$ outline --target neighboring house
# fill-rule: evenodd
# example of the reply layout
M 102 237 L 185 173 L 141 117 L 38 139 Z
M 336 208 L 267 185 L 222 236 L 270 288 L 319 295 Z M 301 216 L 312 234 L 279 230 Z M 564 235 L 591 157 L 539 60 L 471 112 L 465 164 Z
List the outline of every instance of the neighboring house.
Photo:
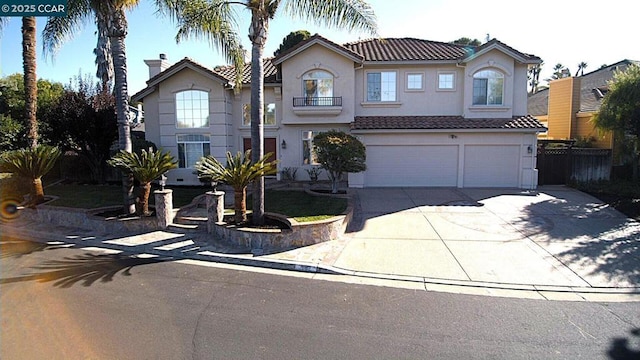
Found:
M 548 88 L 529 96 L 528 107 L 528 113 L 540 120 L 548 129 L 548 133 L 542 133 L 538 136 L 542 139 L 557 140 L 580 139 L 592 140 L 594 147 L 609 149 L 613 148 L 614 140 L 611 132 L 602 132 L 595 128 L 591 120 L 592 116 L 598 112 L 604 96 L 608 90 L 608 84 L 616 70 L 623 71 L 631 64 L 640 62 L 628 60 L 624 60 L 578 77 L 569 77 L 551 81 Z
M 265 109 L 264 130 L 265 152 L 274 152 L 280 168 L 297 168 L 298 179 L 307 179 L 306 169 L 317 165 L 313 153 L 313 136 L 320 132 L 336 129 L 352 133 L 367 146 L 367 171 L 348 175 L 349 187 L 402 186 L 506 187 L 531 189 L 537 187 L 536 153 L 537 133 L 546 130 L 536 119 L 527 114 L 527 67 L 542 62 L 538 57 L 520 52 L 495 39 L 477 47 L 473 47 L 409 38 L 372 39 L 340 45 L 317 34 L 276 57 L 264 60 L 265 72 L 264 96 Z M 164 58 L 147 61 L 150 77 L 145 88 L 133 96 L 133 100 L 144 102 L 147 139 L 172 152 L 179 160 L 179 168 L 168 173 L 168 184 L 198 184 L 192 165 L 202 156 L 210 154 L 224 161 L 226 151 L 236 152 L 250 148 L 249 104 L 250 100 L 250 65 L 246 66 L 243 86 L 239 94 L 234 94 L 233 67 L 207 68 L 186 58 L 170 66 Z

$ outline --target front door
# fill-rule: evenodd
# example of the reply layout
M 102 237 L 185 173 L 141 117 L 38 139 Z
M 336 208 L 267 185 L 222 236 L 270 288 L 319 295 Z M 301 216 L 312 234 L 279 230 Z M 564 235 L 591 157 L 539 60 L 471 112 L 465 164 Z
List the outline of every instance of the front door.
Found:
M 274 161 L 277 159 L 277 155 L 276 151 L 277 147 L 277 143 L 276 138 L 264 138 L 264 152 L 265 154 L 270 153 L 270 152 L 274 154 L 267 160 L 270 161 Z M 247 150 L 251 149 L 251 138 L 243 138 L 243 151 L 247 152 Z

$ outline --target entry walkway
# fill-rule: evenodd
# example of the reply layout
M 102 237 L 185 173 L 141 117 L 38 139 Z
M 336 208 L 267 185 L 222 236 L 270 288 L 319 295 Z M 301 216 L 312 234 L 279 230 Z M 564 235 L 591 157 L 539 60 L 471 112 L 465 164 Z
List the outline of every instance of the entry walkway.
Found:
M 500 189 L 412 188 L 380 188 L 352 189 L 355 209 L 354 219 L 344 237 L 338 240 L 283 252 L 256 256 L 221 244 L 211 244 L 206 233 L 195 231 L 161 231 L 117 237 L 80 230 L 26 222 L 19 219 L 2 225 L 0 229 L 5 236 L 35 240 L 44 239 L 77 246 L 105 248 L 139 254 L 171 256 L 178 258 L 309 272 L 318 278 L 459 293 L 524 297 L 543 299 L 607 301 L 622 300 L 640 301 L 640 224 L 588 195 L 567 187 L 541 187 L 535 191 Z

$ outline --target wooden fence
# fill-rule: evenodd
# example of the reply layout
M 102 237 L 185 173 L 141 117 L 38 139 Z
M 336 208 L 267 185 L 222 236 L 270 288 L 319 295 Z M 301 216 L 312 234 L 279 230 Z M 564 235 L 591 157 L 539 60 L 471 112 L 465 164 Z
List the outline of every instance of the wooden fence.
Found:
M 574 148 L 570 146 L 558 148 L 556 147 L 545 147 L 546 143 L 538 147 L 537 158 L 537 167 L 539 172 L 538 181 L 538 185 L 567 184 L 574 182 L 582 182 L 604 180 L 610 180 L 612 161 L 612 151 L 608 149 L 580 148 Z

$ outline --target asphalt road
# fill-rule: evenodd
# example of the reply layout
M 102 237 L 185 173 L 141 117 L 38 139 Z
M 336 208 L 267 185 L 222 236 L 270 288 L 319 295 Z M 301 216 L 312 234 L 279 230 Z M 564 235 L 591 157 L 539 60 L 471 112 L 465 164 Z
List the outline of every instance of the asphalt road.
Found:
M 1 241 L 0 309 L 1 313 L 0 358 L 5 359 L 640 359 L 640 303 L 606 303 L 562 302 L 461 295 L 352 284 L 180 263 L 164 259 L 141 259 L 77 249 L 58 248 L 34 243 Z

